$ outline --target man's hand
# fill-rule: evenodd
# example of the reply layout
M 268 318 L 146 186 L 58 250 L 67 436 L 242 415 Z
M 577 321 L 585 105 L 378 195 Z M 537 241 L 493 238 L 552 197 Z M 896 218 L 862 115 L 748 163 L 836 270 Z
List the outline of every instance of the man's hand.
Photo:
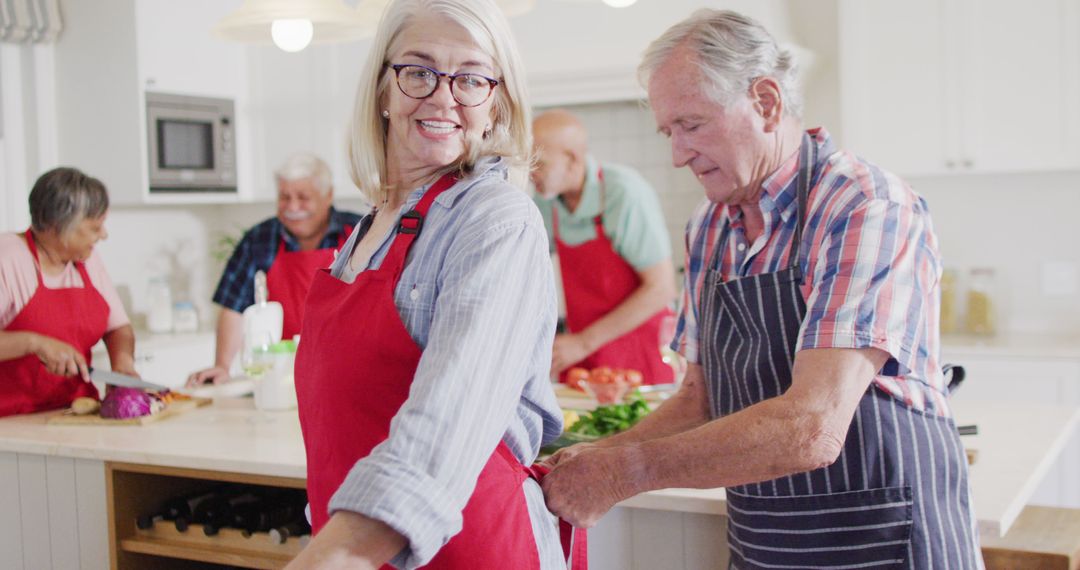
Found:
M 404 537 L 383 523 L 356 513 L 345 511 L 337 511 L 314 538 L 286 568 L 288 570 L 375 570 L 399 552 L 405 545 Z
M 79 376 L 85 381 L 89 381 L 89 369 L 85 358 L 81 352 L 72 345 L 51 337 L 35 334 L 33 341 L 33 351 L 50 373 L 65 376 Z
M 592 352 L 589 348 L 584 338 L 578 334 L 561 334 L 556 336 L 553 347 L 552 356 L 551 375 L 558 374 L 567 368 L 579 362 L 588 356 Z
M 197 387 L 208 383 L 215 384 L 220 384 L 226 382 L 231 379 L 228 370 L 223 367 L 217 366 L 201 370 L 191 374 L 188 378 L 186 383 L 186 387 Z
M 557 465 L 574 457 L 580 453 L 597 445 L 592 442 L 585 442 L 561 449 L 556 452 L 542 461 L 540 465 L 552 471 Z
M 638 474 L 642 471 L 639 461 L 641 456 L 634 445 L 609 448 L 590 446 L 572 453 L 567 450 L 569 457 L 557 459 L 555 466 L 541 483 L 549 510 L 576 527 L 590 528 L 617 503 L 640 492 L 642 479 Z

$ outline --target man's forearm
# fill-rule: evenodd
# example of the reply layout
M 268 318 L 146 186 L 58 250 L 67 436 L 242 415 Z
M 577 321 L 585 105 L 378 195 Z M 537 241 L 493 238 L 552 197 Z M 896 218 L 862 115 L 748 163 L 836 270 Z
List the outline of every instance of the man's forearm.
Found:
M 698 428 L 709 421 L 708 398 L 702 369 L 699 365 L 691 364 L 688 369 L 682 385 L 677 393 L 627 431 L 598 441 L 599 446 L 617 446 L 643 442 L 666 437 Z

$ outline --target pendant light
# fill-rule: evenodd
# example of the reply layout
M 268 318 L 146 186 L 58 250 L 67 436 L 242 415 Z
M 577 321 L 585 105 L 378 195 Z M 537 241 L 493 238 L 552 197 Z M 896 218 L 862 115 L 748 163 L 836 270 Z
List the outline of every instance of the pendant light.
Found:
M 328 42 L 356 40 L 372 35 L 379 18 L 368 17 L 365 5 L 380 4 L 379 0 L 361 0 L 358 10 L 348 7 L 340 0 L 245 0 L 240 8 L 221 19 L 213 29 L 215 35 L 223 39 L 252 43 L 273 43 L 285 51 L 294 52 L 302 50 L 311 42 Z

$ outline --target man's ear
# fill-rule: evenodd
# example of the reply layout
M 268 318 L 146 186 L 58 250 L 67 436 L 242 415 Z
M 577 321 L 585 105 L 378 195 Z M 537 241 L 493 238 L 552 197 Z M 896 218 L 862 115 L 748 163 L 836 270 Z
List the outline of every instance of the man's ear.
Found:
M 772 77 L 764 76 L 753 80 L 750 87 L 749 94 L 753 107 L 763 120 L 765 132 L 774 132 L 779 128 L 784 110 L 784 103 L 778 82 Z

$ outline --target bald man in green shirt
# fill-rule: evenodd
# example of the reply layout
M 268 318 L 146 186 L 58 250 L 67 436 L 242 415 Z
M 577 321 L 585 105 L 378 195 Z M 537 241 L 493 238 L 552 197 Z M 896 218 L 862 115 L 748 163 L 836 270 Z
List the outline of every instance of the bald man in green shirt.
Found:
M 537 191 L 536 202 L 543 215 L 553 251 L 558 253 L 567 311 L 566 322 L 569 333 L 557 335 L 553 346 L 552 371 L 565 381 L 565 370 L 575 366 L 593 368 L 602 366 L 639 370 L 646 384 L 672 383 L 674 371 L 660 359 L 661 333 L 671 315 L 670 304 L 675 296 L 675 279 L 668 236 L 657 196 L 641 175 L 626 166 L 599 163 L 588 155 L 588 136 L 583 124 L 572 114 L 563 110 L 552 110 L 537 117 L 534 122 L 534 149 L 538 164 L 530 176 Z

